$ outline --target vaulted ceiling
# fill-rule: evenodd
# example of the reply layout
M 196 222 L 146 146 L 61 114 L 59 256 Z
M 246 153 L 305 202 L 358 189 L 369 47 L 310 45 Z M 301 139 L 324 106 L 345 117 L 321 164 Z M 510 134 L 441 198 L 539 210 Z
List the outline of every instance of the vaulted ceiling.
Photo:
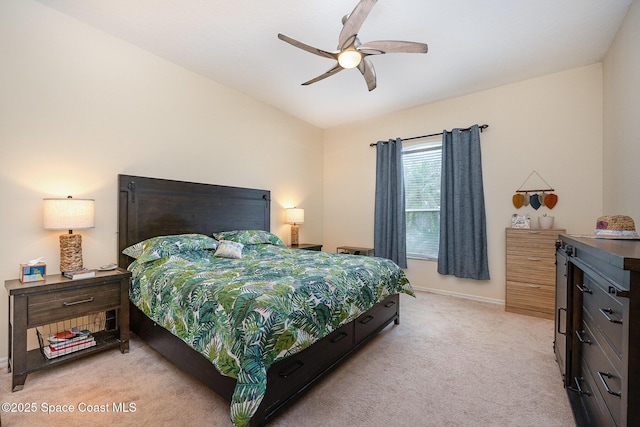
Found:
M 405 40 L 428 43 L 428 54 L 390 54 L 371 57 L 377 76 L 377 88 L 370 93 L 358 69 L 346 70 L 307 87 L 300 84 L 334 67 L 335 61 L 300 50 L 278 39 L 276 34 L 281 33 L 312 46 L 329 51 L 336 50 L 343 17 L 353 10 L 359 0 L 261 0 L 36 0 L 41 3 L 186 68 L 271 105 L 321 128 L 327 128 L 419 105 L 466 94 L 601 61 L 609 48 L 632 0 L 379 0 L 360 30 L 359 37 L 363 43 L 373 40 Z

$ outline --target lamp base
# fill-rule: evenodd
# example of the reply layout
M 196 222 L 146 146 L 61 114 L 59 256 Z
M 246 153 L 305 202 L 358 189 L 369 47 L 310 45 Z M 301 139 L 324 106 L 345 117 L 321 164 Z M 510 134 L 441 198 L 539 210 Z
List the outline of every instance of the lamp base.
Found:
M 61 273 L 79 270 L 83 268 L 82 249 L 82 237 L 78 234 L 64 234 L 60 236 L 60 269 Z
M 298 245 L 299 243 L 299 226 L 295 224 L 292 224 L 291 227 L 291 245 Z

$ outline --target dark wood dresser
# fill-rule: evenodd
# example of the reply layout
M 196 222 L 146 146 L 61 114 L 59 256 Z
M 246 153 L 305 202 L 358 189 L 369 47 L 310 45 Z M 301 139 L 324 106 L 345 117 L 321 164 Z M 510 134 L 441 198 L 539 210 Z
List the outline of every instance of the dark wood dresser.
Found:
M 640 240 L 617 240 L 561 235 L 557 245 L 556 306 L 556 337 L 554 344 L 557 358 L 578 426 L 640 426 Z

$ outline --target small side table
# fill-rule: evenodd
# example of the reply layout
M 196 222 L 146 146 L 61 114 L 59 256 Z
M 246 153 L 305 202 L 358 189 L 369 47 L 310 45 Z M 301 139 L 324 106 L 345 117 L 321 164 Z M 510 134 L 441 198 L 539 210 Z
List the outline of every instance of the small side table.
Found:
M 370 256 L 374 256 L 374 249 L 372 248 L 362 247 L 342 246 L 337 247 L 337 252 L 339 253 L 357 255 Z
M 317 251 L 321 251 L 322 245 L 323 244 L 316 244 L 300 243 L 302 244 L 294 245 L 289 245 L 286 247 L 293 249 L 299 249 Z
M 129 351 L 129 283 L 131 272 L 121 269 L 109 271 L 97 271 L 95 277 L 76 280 L 72 280 L 60 275 L 48 275 L 45 281 L 26 283 L 22 283 L 17 279 L 4 281 L 9 297 L 8 347 L 9 351 L 8 372 L 12 372 L 12 391 L 17 391 L 23 388 L 28 373 L 33 372 L 117 346 L 123 354 Z M 40 348 L 27 351 L 27 330 L 101 312 L 107 312 L 104 330 L 92 334 L 97 345 L 47 360 Z

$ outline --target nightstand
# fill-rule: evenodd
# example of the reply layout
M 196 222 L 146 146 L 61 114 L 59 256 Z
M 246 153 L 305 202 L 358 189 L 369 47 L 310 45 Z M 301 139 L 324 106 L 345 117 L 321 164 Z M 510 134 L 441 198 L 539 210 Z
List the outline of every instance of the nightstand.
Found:
M 18 279 L 5 281 L 5 287 L 9 295 L 9 320 L 8 347 L 9 351 L 8 372 L 12 372 L 12 391 L 22 390 L 27 374 L 111 348 L 118 347 L 123 354 L 129 351 L 129 281 L 132 273 L 122 269 L 110 271 L 96 271 L 95 277 L 76 280 L 72 280 L 60 275 L 48 275 L 45 281 L 26 283 L 21 283 Z M 40 348 L 27 351 L 27 331 L 26 330 L 106 311 L 104 330 L 93 333 L 96 342 L 95 346 L 50 359 L 46 358 Z
M 301 243 L 303 244 L 293 245 L 287 245 L 288 248 L 295 249 L 300 249 L 316 251 L 321 251 L 322 245 L 323 244 L 313 244 Z
M 357 255 L 370 256 L 374 256 L 374 249 L 372 248 L 360 247 L 344 246 L 340 246 L 336 248 L 338 253 Z

